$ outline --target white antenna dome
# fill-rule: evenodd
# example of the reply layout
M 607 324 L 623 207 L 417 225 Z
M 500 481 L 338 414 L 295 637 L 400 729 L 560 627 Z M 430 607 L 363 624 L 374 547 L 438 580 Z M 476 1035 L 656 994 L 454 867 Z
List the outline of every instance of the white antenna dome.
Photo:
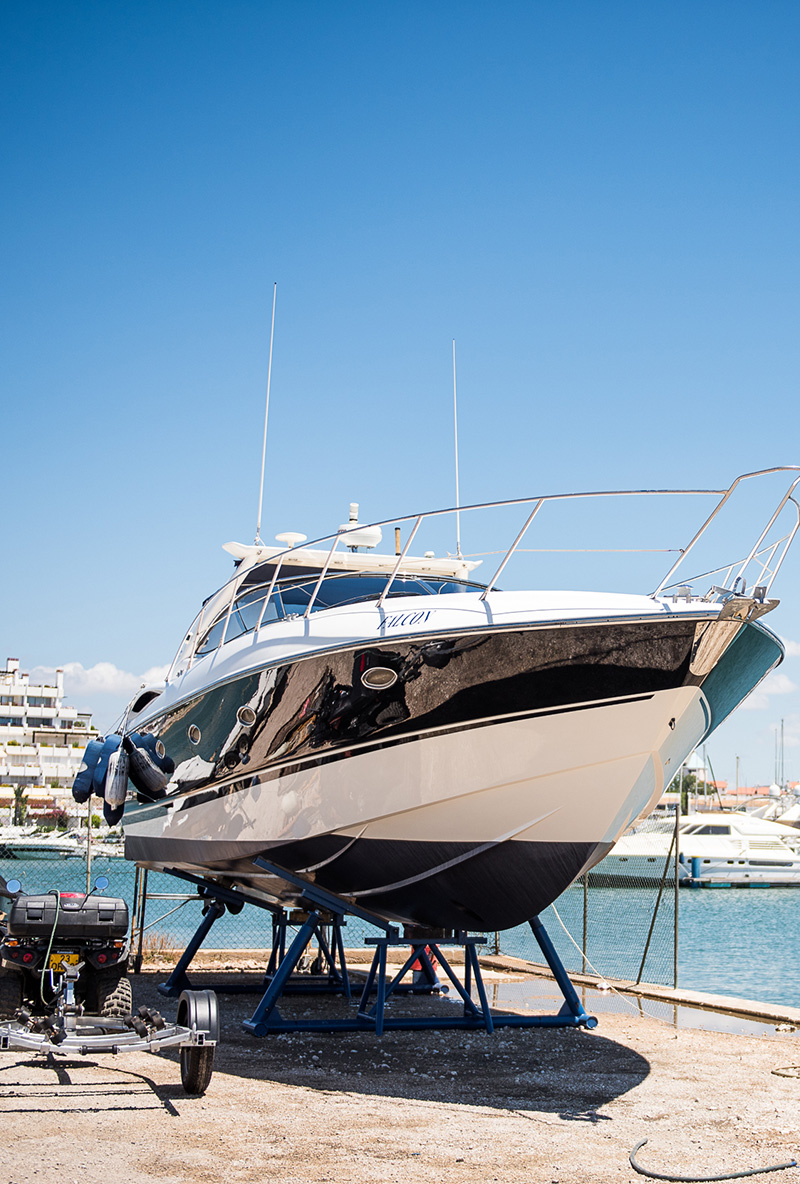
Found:
M 349 521 L 339 527 L 338 533 L 344 536 L 343 540 L 348 548 L 353 551 L 359 548 L 373 549 L 382 541 L 382 532 L 380 527 L 368 527 L 358 526 L 359 503 L 350 503 L 349 510 Z
M 285 544 L 288 548 L 292 548 L 301 543 L 307 541 L 307 535 L 296 532 L 283 532 L 275 536 L 277 541 Z

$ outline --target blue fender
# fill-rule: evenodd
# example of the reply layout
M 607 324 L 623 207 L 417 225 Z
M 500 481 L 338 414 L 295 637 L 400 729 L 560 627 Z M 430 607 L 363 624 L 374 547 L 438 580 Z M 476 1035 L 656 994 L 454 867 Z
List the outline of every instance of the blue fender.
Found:
M 109 826 L 116 826 L 122 819 L 124 811 L 124 803 L 114 807 L 104 800 L 103 807 L 103 815 L 106 822 Z
M 98 797 L 104 797 L 105 784 L 109 761 L 111 754 L 119 748 L 121 741 L 121 735 L 113 734 L 106 737 L 98 760 L 94 768 L 92 783 L 94 792 Z
M 73 781 L 72 794 L 75 801 L 80 804 L 86 803 L 92 795 L 94 773 L 104 747 L 105 737 L 100 737 L 90 741 L 84 752 L 81 766 Z

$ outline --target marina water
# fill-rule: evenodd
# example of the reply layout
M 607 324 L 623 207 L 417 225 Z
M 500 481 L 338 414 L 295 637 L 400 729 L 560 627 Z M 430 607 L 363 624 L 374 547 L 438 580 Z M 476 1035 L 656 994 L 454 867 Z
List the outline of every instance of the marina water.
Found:
M 679 987 L 800 1007 L 800 891 L 792 889 L 682 889 L 679 894 Z M 609 977 L 635 978 L 642 949 L 641 932 L 653 910 L 654 893 L 635 889 L 609 887 L 589 890 L 587 958 L 598 972 Z M 83 891 L 86 880 L 84 860 L 3 860 L 0 871 L 6 878 L 17 877 L 28 894 L 55 888 L 65 891 Z M 238 917 L 226 914 L 215 924 L 208 939 L 208 948 L 265 949 L 271 943 L 271 920 L 268 912 L 248 907 Z M 559 916 L 579 945 L 582 941 L 583 891 L 578 883 L 563 894 L 552 908 L 541 917 L 568 969 L 581 970 L 582 957 L 560 925 Z M 150 934 L 164 936 L 167 946 L 181 951 L 195 930 L 202 916 L 201 903 L 150 899 L 146 919 Z M 92 878 L 107 875 L 110 882 L 104 894 L 133 899 L 134 867 L 123 859 L 98 857 L 92 861 Z M 498 935 L 501 953 L 543 961 L 527 927 L 522 926 Z M 192 892 L 191 886 L 169 876 L 150 874 L 150 893 L 179 894 Z M 368 928 L 351 920 L 345 931 L 345 945 L 360 945 Z M 655 974 L 649 957 L 642 979 L 672 983 L 663 958 Z M 661 923 L 672 927 L 671 910 Z M 631 918 L 631 926 L 620 925 L 619 917 Z M 642 924 L 633 925 L 638 912 Z M 494 934 L 486 935 L 493 947 Z

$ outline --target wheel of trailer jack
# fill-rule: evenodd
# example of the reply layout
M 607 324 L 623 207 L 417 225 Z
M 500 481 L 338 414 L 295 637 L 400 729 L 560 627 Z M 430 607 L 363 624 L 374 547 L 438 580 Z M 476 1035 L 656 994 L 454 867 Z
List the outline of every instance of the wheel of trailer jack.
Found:
M 217 998 L 213 990 L 184 991 L 179 998 L 177 1023 L 192 1030 L 207 1032 L 210 1040 L 215 1041 L 219 1040 L 219 1018 Z M 187 1094 L 202 1095 L 208 1087 L 212 1076 L 215 1047 L 214 1043 L 181 1048 L 181 1082 Z
M 0 1019 L 12 1019 L 23 1002 L 23 981 L 22 976 L 14 972 L 0 968 Z

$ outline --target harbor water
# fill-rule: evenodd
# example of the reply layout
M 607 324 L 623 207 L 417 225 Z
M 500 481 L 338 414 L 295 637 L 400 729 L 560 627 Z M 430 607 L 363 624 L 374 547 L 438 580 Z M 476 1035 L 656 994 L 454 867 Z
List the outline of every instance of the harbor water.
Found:
M 681 987 L 800 1007 L 800 891 L 793 889 L 743 889 L 682 889 L 679 894 L 678 982 Z M 589 890 L 586 951 L 588 967 L 607 977 L 636 978 L 642 948 L 630 948 L 638 914 L 644 928 L 653 909 L 654 893 L 640 889 L 606 887 Z M 147 935 L 149 948 L 182 950 L 201 920 L 201 902 L 150 899 L 147 908 Z M 82 891 L 86 884 L 84 859 L 69 858 L 56 861 L 32 859 L 3 861 L 0 871 L 6 878 L 17 877 L 28 893 L 53 889 Z M 568 970 L 582 970 L 582 947 L 584 895 L 579 883 L 570 888 L 542 918 Z M 237 917 L 226 913 L 214 926 L 206 944 L 210 948 L 266 949 L 272 939 L 270 914 L 248 906 Z M 104 874 L 110 879 L 105 894 L 122 896 L 132 903 L 135 867 L 123 859 L 99 856 L 92 861 L 92 879 Z M 500 953 L 543 961 L 527 925 L 499 934 Z M 149 875 L 150 894 L 191 894 L 192 887 L 168 875 Z M 345 945 L 360 945 L 369 928 L 351 919 L 345 931 Z M 642 980 L 672 983 L 671 973 L 663 963 L 656 974 L 647 961 Z M 494 948 L 494 934 L 487 934 L 490 948 Z M 630 920 L 630 925 L 620 923 L 620 916 Z M 672 926 L 671 911 L 665 921 Z

